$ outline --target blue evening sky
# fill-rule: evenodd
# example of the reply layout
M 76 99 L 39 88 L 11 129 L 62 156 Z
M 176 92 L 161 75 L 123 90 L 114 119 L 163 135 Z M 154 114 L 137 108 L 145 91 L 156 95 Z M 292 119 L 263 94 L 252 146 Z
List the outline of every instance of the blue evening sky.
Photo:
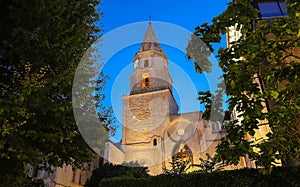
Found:
M 122 95 L 129 95 L 129 78 L 133 71 L 133 67 L 132 60 L 138 51 L 148 25 L 149 16 L 151 16 L 152 25 L 159 42 L 162 42 L 161 46 L 164 50 L 169 60 L 169 70 L 173 80 L 174 94 L 180 108 L 178 112 L 182 113 L 203 110 L 203 106 L 201 106 L 197 100 L 197 91 L 215 90 L 217 79 L 220 74 L 216 73 L 209 74 L 197 74 L 194 69 L 193 63 L 187 60 L 184 51 L 190 34 L 194 32 L 195 27 L 205 22 L 211 22 L 212 18 L 223 12 L 226 8 L 227 4 L 230 0 L 215 0 L 211 1 L 207 0 L 176 0 L 129 0 L 125 1 L 117 0 L 102 0 L 101 9 L 103 16 L 102 20 L 104 32 L 104 41 L 100 43 L 103 45 L 100 50 L 104 65 L 103 70 L 110 78 L 106 86 L 106 98 L 105 105 L 112 105 L 117 121 L 116 123 L 119 127 L 115 136 L 111 139 L 118 142 L 121 138 L 122 110 Z M 215 69 L 220 72 L 216 64 L 218 60 L 211 58 L 215 65 Z M 225 40 L 221 45 L 225 46 Z

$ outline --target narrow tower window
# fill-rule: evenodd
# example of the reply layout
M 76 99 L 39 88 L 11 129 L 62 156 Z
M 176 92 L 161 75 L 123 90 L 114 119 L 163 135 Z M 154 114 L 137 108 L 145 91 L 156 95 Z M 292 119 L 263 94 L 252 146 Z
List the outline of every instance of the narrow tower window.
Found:
M 157 146 L 157 139 L 155 139 L 157 138 L 153 139 L 153 146 Z
M 142 84 L 142 89 L 149 88 L 150 87 L 150 83 L 149 76 L 146 72 L 144 75 L 143 73 Z
M 149 66 L 149 62 L 147 58 L 144 63 L 144 67 L 148 67 Z

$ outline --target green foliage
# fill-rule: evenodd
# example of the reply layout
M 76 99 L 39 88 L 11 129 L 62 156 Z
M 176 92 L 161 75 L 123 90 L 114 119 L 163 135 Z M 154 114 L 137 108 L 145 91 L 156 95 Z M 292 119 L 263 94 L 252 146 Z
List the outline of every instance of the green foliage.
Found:
M 220 186 L 244 187 L 247 186 L 300 186 L 299 176 L 300 177 L 300 167 L 288 168 L 280 167 L 274 169 L 270 175 L 262 175 L 258 170 L 254 169 L 248 169 L 225 171 L 221 171 L 209 173 L 202 173 L 196 172 L 182 175 L 178 176 L 162 175 L 152 177 L 135 179 L 133 178 L 123 177 L 104 179 L 100 182 L 99 186 L 112 187 L 118 186 L 123 187 L 141 186 L 148 187 L 154 187 L 152 186 L 161 187 L 168 187 L 197 186 L 213 186 L 211 187 Z
M 7 181 L 7 185 L 20 186 L 26 177 L 28 162 L 35 168 L 38 164 L 47 163 L 54 166 L 60 166 L 64 163 L 78 166 L 92 156 L 92 152 L 83 140 L 75 123 L 72 108 L 72 85 L 76 68 L 86 50 L 98 38 L 100 29 L 96 24 L 100 17 L 95 7 L 99 4 L 99 0 L 80 0 L 76 1 L 64 0 L 13 0 L 0 0 L 0 7 L 0 81 L 0 162 L 1 168 L 0 181 Z M 7 167 L 1 167 L 7 163 L 12 163 Z
M 168 163 L 170 164 L 170 166 L 169 170 L 168 168 L 164 166 L 162 169 L 164 174 L 174 176 L 184 174 L 189 169 L 190 165 L 190 161 L 186 160 L 181 160 L 181 157 L 180 152 L 178 153 L 172 157 L 172 161 Z
M 207 43 L 202 42 L 196 35 L 192 35 L 190 40 L 188 42 L 188 47 L 186 48 L 186 52 L 188 59 L 189 60 L 193 60 L 194 62 L 194 66 L 196 70 L 198 73 L 207 72 L 211 72 L 212 70 L 212 65 L 210 60 L 209 59 L 210 54 L 211 56 L 211 51 L 206 44 Z
M 25 166 L 21 163 L 15 160 L 9 159 L 2 159 L 0 162 L 0 175 L 1 173 L 0 179 L 1 181 L 0 186 L 9 187 L 14 187 L 24 185 L 22 186 L 38 187 L 42 187 L 45 185 L 44 184 L 43 180 L 36 179 L 32 179 L 22 172 L 24 172 L 24 167 L 26 167 L 27 167 L 27 163 L 26 166 Z M 18 176 L 21 175 L 23 176 Z
M 87 187 L 92 187 L 96 186 L 105 178 L 119 177 L 132 178 L 145 178 L 149 176 L 147 167 L 142 167 L 137 164 L 139 163 L 135 163 L 132 162 L 128 163 L 123 163 L 126 165 L 115 165 L 108 163 L 101 166 L 93 171 L 90 180 L 84 185 Z
M 218 121 L 220 122 L 224 122 L 225 112 L 223 108 L 223 93 L 221 90 L 217 90 L 215 95 L 214 93 L 213 95 L 210 91 L 202 92 L 204 91 L 199 91 L 198 94 L 199 95 L 198 99 L 200 102 L 200 104 L 204 104 L 205 107 L 205 111 L 203 113 L 203 119 L 208 120 L 214 122 Z
M 219 162 L 220 161 L 216 158 L 218 157 L 212 157 L 208 154 L 210 153 L 206 153 L 207 159 L 199 158 L 200 162 L 200 164 L 194 164 L 191 166 L 195 166 L 200 168 L 199 172 L 211 173 L 212 172 L 216 171 L 220 171 L 224 169 L 224 164 Z
M 257 160 L 256 165 L 265 167 L 266 171 L 270 171 L 272 166 L 275 165 L 278 159 L 283 161 L 299 159 L 300 153 L 300 110 L 300 102 L 299 98 L 300 94 L 300 54 L 300 37 L 299 33 L 300 21 L 300 5 L 299 1 L 293 0 L 287 0 L 288 6 L 287 5 L 288 16 L 267 21 L 258 19 L 258 10 L 252 6 L 252 0 L 235 0 L 227 4 L 227 9 L 221 14 L 217 16 L 212 20 L 212 24 L 205 23 L 195 28 L 195 35 L 204 42 L 213 51 L 212 44 L 221 42 L 221 36 L 225 34 L 230 26 L 234 26 L 244 36 L 235 41 L 231 42 L 229 48 L 222 48 L 218 49 L 219 65 L 224 72 L 224 78 L 226 86 L 226 93 L 224 87 L 219 91 L 230 96 L 229 102 L 229 112 L 235 110 L 241 120 L 234 120 L 226 125 L 227 136 L 222 141 L 217 150 L 219 157 L 224 160 L 227 164 L 237 164 L 239 160 L 240 156 L 248 155 L 251 160 Z M 245 136 L 254 135 L 256 129 L 263 128 L 268 130 L 269 126 L 272 131 L 263 139 L 249 140 L 245 140 Z M 207 95 L 206 96 L 200 95 L 200 100 L 212 102 L 211 96 Z M 202 52 L 203 48 L 193 53 L 202 53 L 203 56 L 199 60 L 210 57 L 207 53 Z M 208 66 L 206 60 L 203 66 Z

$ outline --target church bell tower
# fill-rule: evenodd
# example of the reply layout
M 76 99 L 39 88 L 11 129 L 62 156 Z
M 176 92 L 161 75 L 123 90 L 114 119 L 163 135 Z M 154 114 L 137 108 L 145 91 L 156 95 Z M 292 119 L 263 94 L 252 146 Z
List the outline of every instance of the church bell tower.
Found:
M 150 145 L 157 144 L 161 141 L 160 136 L 166 125 L 168 120 L 168 116 L 174 114 L 178 114 L 178 106 L 172 94 L 172 79 L 168 70 L 168 59 L 164 52 L 161 48 L 152 26 L 151 22 L 150 22 L 139 50 L 135 55 L 133 59 L 133 63 L 134 71 L 130 78 L 130 95 L 126 96 L 123 96 L 123 119 L 122 140 L 122 144 L 132 145 L 133 144 L 137 145 L 141 144 L 146 145 Z
M 198 111 L 178 114 L 178 106 L 174 98 L 172 91 L 172 80 L 168 68 L 169 63 L 166 55 L 162 49 L 155 34 L 151 23 L 149 23 L 146 32 L 139 49 L 133 58 L 133 72 L 129 78 L 130 82 L 130 91 L 129 95 L 123 96 L 122 137 L 122 141 L 117 143 L 108 142 L 106 145 L 105 156 L 108 162 L 118 164 L 136 162 L 141 166 L 146 166 L 149 170 L 150 175 L 162 174 L 164 167 L 170 168 L 170 163 L 175 154 L 183 161 L 188 161 L 193 164 L 199 164 L 199 158 L 205 159 L 208 152 L 211 156 L 215 154 L 215 148 L 219 143 L 220 138 L 226 133 L 213 131 L 211 122 L 202 120 L 202 113 Z M 198 168 L 190 167 L 189 172 Z

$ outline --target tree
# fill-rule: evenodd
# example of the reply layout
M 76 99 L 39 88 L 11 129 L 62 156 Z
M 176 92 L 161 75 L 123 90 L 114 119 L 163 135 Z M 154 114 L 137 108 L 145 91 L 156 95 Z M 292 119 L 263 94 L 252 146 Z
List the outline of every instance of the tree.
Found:
M 227 32 L 228 28 L 233 26 L 243 35 L 236 41 L 231 43 L 228 48 L 218 48 L 219 65 L 224 72 L 224 79 L 226 86 L 226 94 L 230 96 L 229 102 L 229 112 L 235 110 L 239 115 L 239 120 L 234 120 L 226 125 L 227 136 L 223 138 L 221 143 L 217 148 L 217 152 L 220 158 L 228 164 L 237 164 L 241 156 L 248 155 L 250 159 L 255 160 L 257 165 L 265 168 L 265 171 L 270 171 L 277 161 L 281 160 L 283 164 L 290 160 L 297 160 L 300 156 L 300 102 L 299 98 L 300 78 L 299 74 L 300 66 L 300 42 L 300 32 L 299 28 L 300 24 L 299 20 L 300 16 L 300 3 L 295 0 L 287 0 L 287 8 L 288 16 L 269 20 L 259 20 L 259 11 L 252 5 L 256 1 L 246 0 L 232 0 L 224 12 L 213 19 L 211 24 L 203 24 L 195 28 L 195 35 L 207 44 L 207 48 L 200 48 L 189 52 L 194 53 L 202 54 L 201 59 L 208 58 L 207 49 L 213 50 L 212 45 L 221 41 L 223 35 Z M 260 139 L 247 139 L 246 136 L 254 136 L 257 130 L 262 128 L 269 128 L 272 130 Z M 188 47 L 194 42 L 191 40 Z M 204 67 L 208 66 L 206 60 Z M 196 55 L 188 54 L 191 57 Z M 200 63 L 199 60 L 194 61 Z
M 145 178 L 149 176 L 148 172 L 148 168 L 140 166 L 138 163 L 134 162 L 129 162 L 131 163 L 124 163 L 121 165 L 114 165 L 110 163 L 107 163 L 94 170 L 91 177 L 84 186 L 91 187 L 98 186 L 102 179 L 107 178 L 118 177 L 127 176 L 125 177 L 140 178 Z
M 176 154 L 172 157 L 172 159 L 170 163 L 169 161 L 170 166 L 169 170 L 168 168 L 164 166 L 162 169 L 164 174 L 173 176 L 180 175 L 186 173 L 186 171 L 190 168 L 191 164 L 189 160 L 184 160 L 183 161 L 182 156 L 180 152 Z
M 1 181 L 5 181 L 7 185 L 16 186 L 20 185 L 26 177 L 28 162 L 35 167 L 39 164 L 60 166 L 64 163 L 78 166 L 92 156 L 92 151 L 83 140 L 75 123 L 72 108 L 72 84 L 76 68 L 87 49 L 99 38 L 101 30 L 98 25 L 99 13 L 95 8 L 99 4 L 99 0 L 80 0 L 76 1 L 66 0 L 38 0 L 34 1 L 26 0 L 0 0 L 0 28 L 1 32 L 0 39 L 0 125 L 0 165 Z M 101 108 L 99 112 L 101 120 L 106 121 L 105 125 L 109 129 L 110 117 L 110 109 Z M 95 84 L 95 89 L 100 91 L 93 96 L 98 107 L 103 99 L 101 92 L 103 84 Z M 99 75 L 98 82 L 105 83 L 105 76 Z
M 215 157 L 211 157 L 209 153 L 206 153 L 207 158 L 206 159 L 200 158 L 199 157 L 200 163 L 201 164 L 193 164 L 192 166 L 198 167 L 200 168 L 199 172 L 201 172 L 210 173 L 215 171 L 219 171 L 223 169 L 224 169 L 224 164 L 219 162 L 218 158 L 214 156 Z

